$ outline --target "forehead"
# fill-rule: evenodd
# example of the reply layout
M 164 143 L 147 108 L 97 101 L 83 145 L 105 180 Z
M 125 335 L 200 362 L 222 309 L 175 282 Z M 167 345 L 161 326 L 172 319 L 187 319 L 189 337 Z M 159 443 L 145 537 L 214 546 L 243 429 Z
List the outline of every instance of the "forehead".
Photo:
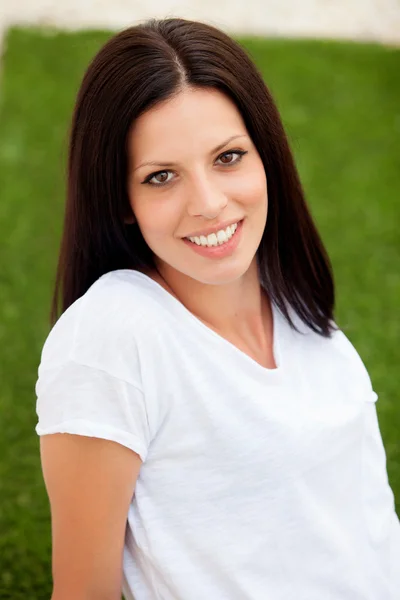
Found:
M 143 155 L 155 150 L 159 155 L 163 148 L 168 151 L 173 151 L 174 147 L 178 150 L 181 145 L 189 146 L 200 145 L 215 145 L 223 139 L 235 134 L 246 133 L 246 129 L 241 115 L 233 101 L 221 92 L 214 89 L 186 89 L 173 98 L 161 103 L 141 115 L 132 126 L 129 137 L 129 147 L 137 155 Z

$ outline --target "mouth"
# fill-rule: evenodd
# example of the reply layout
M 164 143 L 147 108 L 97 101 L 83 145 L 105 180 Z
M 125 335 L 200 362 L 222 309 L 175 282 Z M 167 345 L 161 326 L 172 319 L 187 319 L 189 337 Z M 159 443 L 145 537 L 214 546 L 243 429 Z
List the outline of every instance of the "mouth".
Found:
M 245 219 L 243 219 L 237 223 L 237 226 L 232 236 L 226 241 L 218 241 L 216 237 L 213 235 L 214 245 L 205 245 L 199 244 L 186 238 L 183 238 L 184 243 L 188 245 L 191 249 L 202 256 L 214 258 L 221 258 L 232 254 L 238 246 L 242 236 L 243 224 Z

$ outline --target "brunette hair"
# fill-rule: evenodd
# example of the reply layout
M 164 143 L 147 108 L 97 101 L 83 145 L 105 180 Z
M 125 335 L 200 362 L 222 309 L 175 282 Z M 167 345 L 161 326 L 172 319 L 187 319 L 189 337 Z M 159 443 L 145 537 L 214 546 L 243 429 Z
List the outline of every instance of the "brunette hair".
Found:
M 178 18 L 157 19 L 153 18 L 116 34 L 100 49 L 85 73 L 78 93 L 71 126 L 68 165 L 67 194 L 63 230 L 50 318 L 52 325 L 57 320 L 59 299 L 62 313 L 102 275 L 116 269 L 155 269 L 153 254 L 144 239 L 137 224 L 127 224 L 124 220 L 132 214 L 127 191 L 127 136 L 134 120 L 146 110 L 176 95 L 186 87 L 213 88 L 225 93 L 237 106 L 264 165 L 268 190 L 268 215 L 266 225 L 257 253 L 260 282 L 293 327 L 287 303 L 305 324 L 321 335 L 329 337 L 334 329 L 334 284 L 331 264 L 307 206 L 299 177 L 277 108 L 261 74 L 243 47 L 221 30 L 209 24 Z

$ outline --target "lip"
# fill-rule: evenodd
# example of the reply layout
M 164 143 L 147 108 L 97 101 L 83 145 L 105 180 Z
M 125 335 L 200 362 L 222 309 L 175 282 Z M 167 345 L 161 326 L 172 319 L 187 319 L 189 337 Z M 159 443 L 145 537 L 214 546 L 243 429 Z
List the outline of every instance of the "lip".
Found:
M 190 237 L 194 237 L 207 236 L 213 233 L 216 233 L 221 230 L 225 230 L 229 226 L 239 222 L 243 220 L 243 216 L 242 218 L 234 220 L 224 221 L 217 225 L 207 228 L 205 228 L 196 232 L 190 233 L 182 238 L 184 239 Z
M 222 259 L 233 254 L 238 247 L 241 241 L 244 219 L 239 222 L 234 234 L 227 243 L 210 247 L 205 247 L 197 244 L 187 239 L 183 239 L 183 242 L 189 246 L 194 252 L 206 258 L 213 259 Z

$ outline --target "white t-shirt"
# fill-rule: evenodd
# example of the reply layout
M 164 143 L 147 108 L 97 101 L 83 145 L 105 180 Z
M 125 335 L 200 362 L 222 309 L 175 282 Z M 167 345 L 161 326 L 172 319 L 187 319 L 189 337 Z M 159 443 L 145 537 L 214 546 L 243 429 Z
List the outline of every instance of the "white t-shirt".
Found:
M 343 332 L 337 331 L 330 340 L 313 332 L 296 318 L 301 334 L 291 329 L 277 307 L 273 305 L 274 353 L 278 368 L 266 369 L 199 320 L 159 284 L 140 272 L 122 269 L 105 274 L 59 318 L 44 344 L 36 387 L 38 423 L 37 435 L 65 432 L 114 440 L 140 454 L 143 462 L 128 514 L 123 559 L 123 592 L 126 600 L 398 600 L 400 596 L 400 525 L 386 471 L 386 457 L 376 413 L 376 396 L 363 362 Z

